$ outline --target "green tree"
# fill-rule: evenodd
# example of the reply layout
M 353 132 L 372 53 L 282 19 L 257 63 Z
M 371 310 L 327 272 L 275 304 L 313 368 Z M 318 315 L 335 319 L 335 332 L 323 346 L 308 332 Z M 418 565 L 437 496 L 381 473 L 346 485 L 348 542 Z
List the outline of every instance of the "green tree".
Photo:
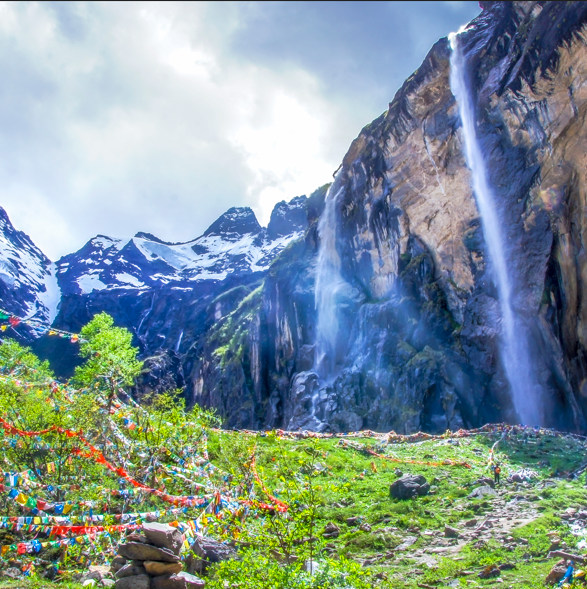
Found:
M 138 348 L 132 346 L 132 334 L 125 328 L 115 327 L 113 318 L 103 311 L 94 317 L 81 331 L 82 342 L 80 346 L 80 354 L 88 360 L 84 364 L 76 368 L 72 381 L 75 386 L 90 386 L 98 381 L 101 390 L 107 394 L 109 407 L 114 396 L 120 387 L 131 386 L 141 370 L 144 362 L 137 360 Z
M 5 443 L 0 454 L 9 470 L 18 472 L 30 469 L 35 472 L 42 483 L 58 485 L 53 499 L 60 500 L 64 497 L 59 488 L 67 478 L 73 476 L 77 465 L 72 460 L 72 453 L 79 444 L 77 438 L 68 436 L 66 430 L 85 430 L 101 422 L 98 408 L 88 395 L 75 396 L 72 390 L 54 380 L 47 362 L 41 362 L 29 349 L 11 340 L 6 340 L 0 347 L 0 364 L 3 374 L 0 384 L 0 417 L 16 428 L 26 431 L 47 431 L 41 436 L 12 435 L 12 443 Z M 53 465 L 52 471 L 47 471 L 47 464 Z

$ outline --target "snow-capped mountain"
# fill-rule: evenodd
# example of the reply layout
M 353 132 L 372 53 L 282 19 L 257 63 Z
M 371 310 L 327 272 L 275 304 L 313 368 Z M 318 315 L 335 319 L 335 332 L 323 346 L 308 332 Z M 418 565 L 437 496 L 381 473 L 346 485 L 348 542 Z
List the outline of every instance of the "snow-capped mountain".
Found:
M 237 287 L 248 289 L 259 284 L 273 261 L 288 244 L 299 239 L 308 228 L 308 198 L 302 196 L 276 204 L 266 228 L 261 227 L 251 208 L 232 208 L 218 218 L 200 237 L 185 243 L 167 243 L 150 234 L 141 232 L 129 239 L 97 235 L 79 250 L 52 263 L 34 244 L 27 235 L 14 229 L 5 211 L 0 208 L 0 307 L 20 318 L 35 318 L 46 327 L 35 332 L 34 326 L 21 324 L 10 335 L 22 338 L 44 357 L 65 365 L 64 374 L 71 368 L 71 348 L 61 349 L 56 338 L 41 336 L 49 325 L 75 333 L 97 313 L 105 311 L 113 315 L 117 323 L 126 327 L 134 333 L 143 353 L 150 354 L 163 350 L 179 351 L 189 348 L 216 318 L 230 311 L 230 295 L 221 303 L 214 303 L 211 319 L 208 314 L 213 300 Z
M 0 305 L 9 312 L 24 318 L 33 318 L 49 324 L 53 323 L 56 316 L 61 294 L 57 281 L 55 265 L 40 251 L 26 234 L 14 228 L 5 210 L 0 206 Z
M 64 294 L 88 294 L 95 291 L 120 289 L 129 290 L 147 290 L 166 285 L 170 288 L 190 290 L 203 281 L 224 281 L 229 275 L 265 272 L 275 257 L 291 242 L 301 237 L 307 226 L 306 197 L 296 197 L 288 203 L 282 202 L 276 205 L 267 228 L 261 227 L 251 208 L 231 208 L 212 224 L 202 236 L 186 243 L 167 243 L 150 234 L 140 232 L 130 239 L 122 239 L 98 235 L 87 243 L 79 251 L 64 257 L 57 262 L 57 273 L 59 282 Z

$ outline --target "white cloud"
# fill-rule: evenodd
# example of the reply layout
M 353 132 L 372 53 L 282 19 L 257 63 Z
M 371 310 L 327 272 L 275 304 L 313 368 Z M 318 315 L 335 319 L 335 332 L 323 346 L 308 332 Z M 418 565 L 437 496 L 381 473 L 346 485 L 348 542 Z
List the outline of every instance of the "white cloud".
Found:
M 257 35 L 245 21 L 248 13 L 262 19 L 264 10 L 279 10 L 281 5 L 194 2 L 190 3 L 22 3 L 0 2 L 0 200 L 16 227 L 27 232 L 52 260 L 76 249 L 95 234 L 128 235 L 145 230 L 173 242 L 194 238 L 230 206 L 251 206 L 265 224 L 275 202 L 309 192 L 328 181 L 359 129 L 387 106 L 382 103 L 375 112 L 365 108 L 370 92 L 365 76 L 358 78 L 365 89 L 358 93 L 356 81 L 338 77 L 352 92 L 333 91 L 324 81 L 324 70 L 286 56 L 273 61 L 246 55 L 232 44 L 234 35 Z M 307 52 L 319 35 L 334 34 L 340 30 L 308 12 L 308 35 L 292 32 L 296 41 L 285 47 Z M 345 61 L 353 55 L 352 42 L 365 54 L 364 39 L 344 33 Z M 315 61 L 319 63 L 323 46 L 335 56 L 338 50 L 321 41 Z M 363 74 L 360 60 L 346 71 Z M 317 4 L 312 10 L 332 10 L 332 6 Z M 368 70 L 379 76 L 377 68 L 370 62 Z M 259 50 L 270 55 L 271 47 Z M 379 10 L 376 2 L 369 10 Z

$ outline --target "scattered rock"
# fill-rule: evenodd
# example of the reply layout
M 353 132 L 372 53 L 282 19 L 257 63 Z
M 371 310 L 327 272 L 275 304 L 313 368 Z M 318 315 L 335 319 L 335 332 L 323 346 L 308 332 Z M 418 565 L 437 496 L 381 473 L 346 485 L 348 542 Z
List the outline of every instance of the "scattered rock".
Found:
M 511 570 L 516 568 L 516 565 L 512 563 L 506 563 L 499 565 L 499 567 L 500 571 L 504 571 Z
M 465 527 L 475 527 L 477 524 L 478 523 L 478 519 L 473 518 L 464 522 Z
M 346 519 L 346 524 L 350 526 L 355 526 L 359 525 L 362 519 L 360 516 L 354 516 Z
M 552 537 L 550 538 L 551 544 L 549 548 L 549 551 L 553 551 L 558 549 L 561 545 L 561 541 L 560 538 L 556 537 Z
M 115 586 L 114 584 L 115 589 L 150 589 L 151 584 L 151 580 L 148 575 L 144 574 L 144 575 L 131 576 L 120 579 L 116 581 Z
M 197 537 L 191 547 L 191 551 L 194 553 L 195 557 L 191 555 L 186 559 L 186 568 L 189 573 L 194 573 L 203 574 L 210 563 L 215 563 L 231 559 L 236 558 L 237 554 L 236 550 L 232 546 L 217 541 L 208 537 Z
M 460 537 L 460 533 L 458 530 L 447 525 L 445 525 L 444 534 L 445 537 L 450 538 L 458 538 Z
M 499 577 L 501 573 L 500 568 L 495 565 L 489 565 L 478 574 L 478 577 L 482 579 L 486 579 L 495 577 Z
M 172 526 L 155 522 L 143 524 L 143 533 L 149 543 L 157 547 L 168 549 L 175 555 L 179 555 L 183 541 L 182 533 L 176 528 Z
M 479 479 L 472 484 L 474 484 L 482 486 L 489 486 L 494 489 L 495 487 L 495 483 L 493 479 L 489 477 L 484 476 Z
M 394 472 L 395 476 L 398 477 L 398 478 L 403 476 L 403 472 L 398 468 L 396 468 Z
M 128 543 L 120 544 L 118 548 L 118 554 L 128 559 L 134 559 L 142 561 L 151 560 L 156 560 L 166 562 L 179 562 L 179 556 L 170 551 L 169 549 L 152 546 L 148 544 L 144 544 L 137 542 L 130 542 Z
M 297 562 L 299 559 L 299 557 L 295 555 L 291 555 L 288 557 L 276 550 L 272 549 L 270 552 L 271 556 L 278 562 L 281 564 L 291 564 Z
M 97 581 L 94 579 L 87 579 L 82 583 L 82 587 L 91 587 L 97 584 Z
M 19 569 L 14 567 L 11 567 L 2 572 L 3 577 L 4 576 L 13 579 L 17 579 L 21 577 L 22 573 Z
M 337 525 L 331 522 L 325 526 L 325 528 L 323 534 L 322 534 L 324 538 L 336 538 L 339 536 L 340 530 Z
M 556 583 L 563 577 L 567 569 L 564 558 L 555 564 L 550 571 L 545 580 L 545 584 L 550 585 Z
M 401 551 L 405 550 L 410 547 L 418 540 L 418 536 L 408 536 L 404 538 L 402 543 L 396 547 L 396 551 Z
M 170 575 L 178 573 L 182 571 L 182 563 L 167 563 L 156 561 L 144 561 L 144 568 L 149 575 L 154 576 L 166 575 Z
M 182 572 L 177 574 L 171 575 L 156 576 L 151 579 L 151 589 L 202 589 L 205 585 L 205 581 L 189 573 Z
M 469 499 L 481 498 L 485 496 L 497 496 L 497 492 L 488 485 L 484 485 L 473 490 L 468 496 Z
M 99 585 L 103 586 L 104 587 L 112 587 L 115 585 L 115 581 L 111 579 L 105 578 L 104 578 L 100 581 Z
M 404 475 L 393 483 L 390 487 L 390 496 L 397 499 L 409 499 L 418 496 L 423 496 L 429 493 L 430 486 L 423 475 Z
M 363 522 L 359 527 L 360 530 L 364 532 L 370 532 L 372 528 L 371 527 L 367 522 Z
M 201 558 L 213 563 L 224 561 L 236 557 L 236 550 L 231 546 L 227 544 L 219 542 L 211 538 L 206 538 L 198 537 L 192 545 L 191 549 Z
M 106 565 L 90 565 L 88 569 L 89 573 L 96 573 L 102 578 L 106 576 L 110 573 L 110 567 Z
M 80 577 L 79 582 L 83 584 L 87 581 L 92 580 L 97 582 L 101 580 L 103 575 L 101 570 L 92 570 L 92 567 L 90 567 L 89 570 Z M 98 568 L 99 569 L 107 569 L 103 572 L 109 572 L 109 567 L 94 567 L 94 569 Z

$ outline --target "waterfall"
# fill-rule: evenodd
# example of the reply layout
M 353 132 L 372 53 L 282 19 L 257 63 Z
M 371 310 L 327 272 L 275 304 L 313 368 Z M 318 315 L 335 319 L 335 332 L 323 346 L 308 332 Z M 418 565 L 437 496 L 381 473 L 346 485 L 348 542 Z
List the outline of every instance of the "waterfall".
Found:
M 473 99 L 467 85 L 466 62 L 459 41 L 459 32 L 448 35 L 451 47 L 450 74 L 450 85 L 458 105 L 462 126 L 466 160 L 471 173 L 474 193 L 481 218 L 483 232 L 494 274 L 501 309 L 502 321 L 500 348 L 501 359 L 511 390 L 514 407 L 520 420 L 527 425 L 540 425 L 541 420 L 540 390 L 535 381 L 528 346 L 526 331 L 512 305 L 513 284 L 509 273 L 505 245 L 501 231 L 501 223 L 491 189 L 485 164 L 476 133 L 475 110 Z
M 321 378 L 327 378 L 334 374 L 337 357 L 338 344 L 339 324 L 337 309 L 337 295 L 346 284 L 340 272 L 341 264 L 340 257 L 336 248 L 337 230 L 336 205 L 342 190 L 342 176 L 340 171 L 336 176 L 326 195 L 324 210 L 318 222 L 318 232 L 320 239 L 318 258 L 316 269 L 315 304 L 317 315 L 316 346 L 314 368 Z

